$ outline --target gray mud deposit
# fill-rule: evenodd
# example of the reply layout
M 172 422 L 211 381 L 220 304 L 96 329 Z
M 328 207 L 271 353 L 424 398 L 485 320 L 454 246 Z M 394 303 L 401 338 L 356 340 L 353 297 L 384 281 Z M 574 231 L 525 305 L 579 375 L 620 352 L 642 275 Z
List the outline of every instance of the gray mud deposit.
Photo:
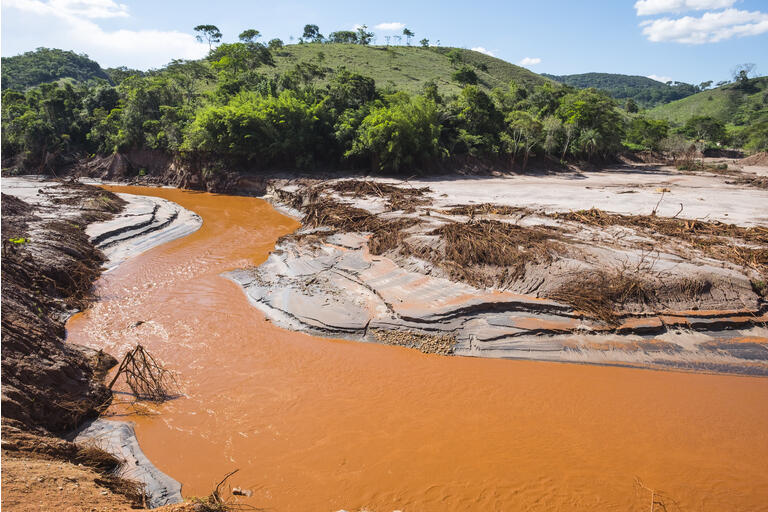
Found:
M 181 493 L 181 484 L 156 468 L 141 450 L 132 424 L 128 422 L 100 420 L 94 421 L 79 431 L 74 438 L 74 442 L 84 445 L 92 444 L 116 456 L 124 462 L 118 476 L 144 484 L 144 489 L 148 497 L 148 508 L 154 508 L 183 501 Z
M 344 194 L 333 190 L 334 181 L 277 182 L 271 194 L 276 203 L 307 211 L 324 199 L 372 213 L 380 220 L 417 219 L 418 224 L 404 229 L 400 247 L 371 255 L 371 232 L 345 230 L 338 221 L 324 221 L 282 239 L 266 262 L 259 267 L 229 272 L 227 276 L 242 286 L 250 301 L 283 327 L 327 336 L 391 343 L 390 332 L 412 337 L 412 343 L 395 342 L 433 352 L 418 339 L 435 334 L 456 340 L 451 352 L 456 355 L 579 362 L 768 375 L 768 311 L 765 300 L 752 288 L 762 275 L 751 268 L 715 258 L 700 247 L 631 226 L 596 226 L 557 217 L 557 213 L 593 207 L 577 195 L 587 187 L 589 200 L 610 211 L 646 213 L 656 206 L 671 218 L 680 209 L 723 218 L 762 230 L 767 221 L 761 205 L 768 204 L 767 192 L 730 187 L 714 176 L 669 176 L 674 171 L 633 173 L 626 169 L 616 173 L 595 173 L 578 181 L 573 177 L 527 177 L 480 179 L 409 182 L 377 180 L 405 188 L 430 186 L 429 202 L 407 212 L 393 209 L 385 194 Z M 437 229 L 450 223 L 503 222 L 534 229 L 553 230 L 552 257 L 525 262 L 523 274 L 496 286 L 480 285 L 439 260 L 422 257 L 443 250 Z M 569 303 L 551 299 L 568 284 L 579 283 L 583 276 L 609 271 L 622 273 L 649 287 L 649 296 L 615 305 L 615 322 L 606 323 Z M 521 209 L 499 213 L 488 208 L 475 215 L 456 213 L 455 206 L 492 202 Z M 505 270 L 489 265 L 478 267 L 480 277 L 498 277 Z M 533 183 L 546 192 L 537 206 L 531 189 Z M 722 198 L 739 198 L 739 206 L 728 210 Z M 630 201 L 625 200 L 627 190 L 635 190 Z

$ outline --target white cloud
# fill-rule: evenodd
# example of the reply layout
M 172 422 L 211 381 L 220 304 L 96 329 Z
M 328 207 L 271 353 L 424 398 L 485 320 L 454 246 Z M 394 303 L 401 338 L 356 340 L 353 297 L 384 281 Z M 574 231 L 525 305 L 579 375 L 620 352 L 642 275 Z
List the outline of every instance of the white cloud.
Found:
M 91 19 L 123 17 L 128 17 L 128 9 L 126 5 L 117 3 L 112 0 L 50 0 L 46 2 L 38 0 L 6 0 L 3 7 L 11 7 L 42 15 L 49 14 L 53 14 L 61 16 L 77 16 Z
M 701 10 L 727 8 L 733 6 L 738 0 L 638 0 L 634 5 L 638 16 L 643 16 L 674 12 L 682 12 L 694 10 Z
M 495 56 L 494 52 L 483 47 L 479 46 L 471 48 L 471 50 L 491 56 Z
M 686 16 L 681 18 L 673 19 L 667 17 L 643 22 L 643 32 L 651 42 L 674 42 L 690 44 L 698 44 L 718 42 L 735 37 L 742 37 L 761 34 L 768 31 L 768 14 L 756 11 L 752 12 L 734 9 L 728 9 L 718 12 L 708 12 L 699 17 Z
M 41 46 L 69 49 L 85 53 L 105 67 L 124 65 L 143 69 L 162 66 L 175 58 L 193 59 L 202 57 L 208 52 L 208 46 L 197 42 L 193 35 L 176 31 L 144 30 L 103 30 L 93 19 L 124 18 L 129 16 L 127 7 L 112 0 L 3 0 L 3 10 L 14 9 L 22 16 L 32 16 L 36 27 L 41 27 L 40 31 L 31 33 L 23 28 L 24 23 L 4 24 L 4 28 L 13 26 L 16 30 L 4 35 L 3 44 L 6 49 L 12 41 L 15 47 L 33 40 L 29 48 Z M 6 17 L 10 13 L 2 12 Z
M 542 62 L 542 58 L 536 58 L 526 57 L 519 61 L 518 65 L 523 66 L 531 66 L 536 65 Z
M 375 29 L 385 31 L 398 31 L 403 29 L 406 27 L 405 24 L 398 22 L 383 22 L 385 23 L 380 23 L 374 26 Z
M 647 76 L 647 78 L 658 81 L 664 83 L 666 83 L 674 80 L 670 77 L 666 76 L 661 76 L 653 74 Z

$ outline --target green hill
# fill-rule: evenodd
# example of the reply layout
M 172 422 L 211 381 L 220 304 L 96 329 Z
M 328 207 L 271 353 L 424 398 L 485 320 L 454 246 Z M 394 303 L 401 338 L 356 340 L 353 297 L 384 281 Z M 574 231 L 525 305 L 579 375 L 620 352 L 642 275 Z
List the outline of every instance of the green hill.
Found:
M 762 112 L 764 116 L 768 111 L 768 76 L 749 80 L 746 84 L 733 83 L 699 93 L 668 104 L 659 106 L 649 111 L 648 115 L 657 119 L 665 119 L 675 124 L 683 124 L 690 118 L 696 116 L 710 116 L 726 124 L 743 125 L 748 123 Z
M 323 68 L 334 70 L 345 67 L 350 71 L 374 78 L 378 87 L 417 92 L 421 92 L 425 83 L 434 80 L 442 94 L 457 94 L 462 86 L 451 77 L 457 69 L 446 54 L 454 49 L 462 56 L 458 67 L 465 65 L 474 70 L 479 80 L 478 85 L 488 90 L 498 87 L 507 87 L 510 81 L 532 85 L 549 82 L 549 80 L 526 69 L 475 51 L 449 48 L 394 46 L 369 46 L 350 44 L 326 44 L 300 44 L 290 45 L 274 52 L 275 67 L 262 69 L 267 73 L 284 73 L 294 67 L 297 63 L 308 62 Z
M 583 73 L 585 74 L 562 75 L 561 76 L 544 74 L 543 76 L 564 84 L 581 89 L 590 88 L 596 88 L 604 91 L 619 100 L 632 99 L 641 107 L 647 108 L 684 98 L 698 92 L 699 88 L 690 84 L 679 82 L 670 85 L 642 76 L 605 73 Z
M 23 90 L 47 82 L 52 82 L 64 78 L 70 78 L 77 81 L 86 81 L 94 79 L 102 79 L 110 82 L 109 77 L 96 62 L 90 59 L 85 55 L 79 55 L 73 52 L 56 49 L 38 48 L 37 50 L 11 57 L 2 57 L 2 89 Z

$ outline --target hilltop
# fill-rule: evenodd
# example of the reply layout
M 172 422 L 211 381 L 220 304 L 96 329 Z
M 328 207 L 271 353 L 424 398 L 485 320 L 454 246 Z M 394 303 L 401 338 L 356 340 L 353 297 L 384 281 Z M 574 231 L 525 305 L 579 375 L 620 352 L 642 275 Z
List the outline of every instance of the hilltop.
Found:
M 2 89 L 23 90 L 43 83 L 56 81 L 65 78 L 70 78 L 80 83 L 94 79 L 102 79 L 111 83 L 110 78 L 97 62 L 93 61 L 86 55 L 81 55 L 74 52 L 57 49 L 39 48 L 35 50 L 16 56 L 2 58 Z
M 543 74 L 542 76 L 567 85 L 581 89 L 594 88 L 604 91 L 618 100 L 633 99 L 640 107 L 649 108 L 687 97 L 698 92 L 699 88 L 690 84 L 679 82 L 672 84 L 665 83 L 643 76 L 593 72 L 589 73 L 566 75 L 555 75 Z
M 475 51 L 448 47 L 380 46 L 334 43 L 309 43 L 286 46 L 273 52 L 275 67 L 262 69 L 269 74 L 278 74 L 287 72 L 299 62 L 310 62 L 321 68 L 329 68 L 334 71 L 341 68 L 373 78 L 379 87 L 417 93 L 422 91 L 425 83 L 432 81 L 436 83 L 442 94 L 458 94 L 462 87 L 452 76 L 460 66 L 467 66 L 473 69 L 479 78 L 478 85 L 487 91 L 497 87 L 507 88 L 510 81 L 532 86 L 550 82 L 550 80 L 514 64 Z M 447 54 L 452 51 L 459 53 L 461 61 L 454 66 Z
M 768 113 L 768 77 L 761 77 L 749 80 L 745 84 L 737 83 L 731 83 L 714 89 L 703 91 L 680 100 L 665 105 L 661 105 L 649 111 L 648 115 L 657 119 L 665 119 L 676 124 L 683 124 L 690 118 L 694 116 L 709 116 L 727 124 L 741 125 L 749 122 L 751 117 L 761 112 Z
M 488 90 L 498 87 L 506 88 L 511 80 L 530 87 L 551 81 L 520 66 L 475 51 L 449 47 L 375 46 L 335 43 L 304 43 L 285 46 L 273 51 L 275 67 L 265 66 L 259 70 L 270 77 L 288 72 L 301 63 L 308 63 L 328 72 L 316 82 L 325 85 L 334 72 L 342 68 L 373 78 L 379 88 L 420 93 L 427 82 L 434 82 L 442 94 L 452 95 L 460 93 L 462 86 L 452 75 L 461 67 L 466 65 L 476 73 L 479 87 Z M 124 74 L 144 74 L 135 70 L 105 69 L 86 56 L 58 49 L 40 48 L 34 51 L 2 59 L 2 88 L 20 90 L 67 77 L 82 83 L 96 78 L 118 83 Z M 452 50 L 461 57 L 453 63 L 448 55 Z

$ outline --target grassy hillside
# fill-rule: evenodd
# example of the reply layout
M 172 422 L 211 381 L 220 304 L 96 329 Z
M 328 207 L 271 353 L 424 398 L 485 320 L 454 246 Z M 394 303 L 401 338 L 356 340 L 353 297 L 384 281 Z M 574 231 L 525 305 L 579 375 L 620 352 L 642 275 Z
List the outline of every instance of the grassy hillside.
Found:
M 90 59 L 85 55 L 79 55 L 74 52 L 56 49 L 38 48 L 37 50 L 11 57 L 2 57 L 2 89 L 23 90 L 46 82 L 50 82 L 65 78 L 70 78 L 80 82 L 98 78 L 110 81 L 109 77 L 96 62 Z
M 678 83 L 670 85 L 642 76 L 605 73 L 586 73 L 582 74 L 564 75 L 559 76 L 545 74 L 543 76 L 564 84 L 581 89 L 593 87 L 604 91 L 619 100 L 632 99 L 641 107 L 648 108 L 680 99 L 694 94 L 699 90 L 695 86 L 684 83 Z
M 658 119 L 665 119 L 676 124 L 683 124 L 690 118 L 694 116 L 709 116 L 728 124 L 740 125 L 745 123 L 758 112 L 768 110 L 768 76 L 750 80 L 747 87 L 743 87 L 735 83 L 702 92 L 668 104 L 659 106 L 649 111 L 649 116 Z
M 457 94 L 462 88 L 451 76 L 456 70 L 446 55 L 452 48 L 430 48 L 399 46 L 368 46 L 348 44 L 300 44 L 287 46 L 274 52 L 276 67 L 262 70 L 268 73 L 284 73 L 300 62 L 310 62 L 324 68 L 335 70 L 344 67 L 351 71 L 374 78 L 378 87 L 417 92 L 421 92 L 424 84 L 429 81 L 434 81 L 442 94 Z M 505 87 L 512 81 L 534 85 L 549 82 L 549 80 L 526 69 L 487 55 L 469 50 L 457 49 L 462 57 L 462 64 L 472 67 L 478 76 L 480 86 L 486 89 Z

